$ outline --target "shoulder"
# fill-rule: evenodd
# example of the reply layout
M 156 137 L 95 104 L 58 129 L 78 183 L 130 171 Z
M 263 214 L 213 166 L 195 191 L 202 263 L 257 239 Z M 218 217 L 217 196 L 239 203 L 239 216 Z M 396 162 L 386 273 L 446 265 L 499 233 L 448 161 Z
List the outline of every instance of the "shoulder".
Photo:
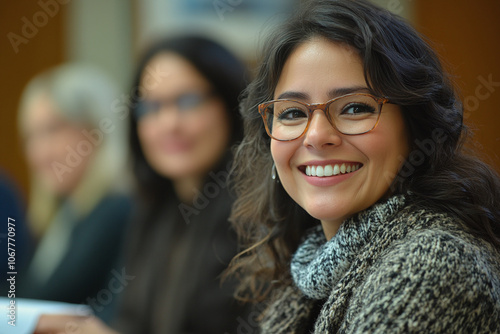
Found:
M 442 279 L 448 276 L 455 276 L 465 284 L 486 274 L 500 291 L 500 252 L 488 242 L 472 234 L 466 225 L 459 220 L 445 213 L 434 212 L 423 208 L 417 208 L 409 206 L 399 212 L 389 224 L 391 230 L 404 230 L 380 256 L 370 272 L 374 274 L 380 274 L 397 270 L 402 273 L 400 269 L 405 268 L 405 273 L 414 275 L 417 277 L 421 275 L 427 276 L 439 274 Z
M 395 278 L 407 278 L 409 283 L 418 283 L 429 288 L 440 289 L 453 288 L 447 296 L 451 296 L 460 292 L 470 293 L 472 288 L 476 295 L 483 294 L 496 294 L 498 299 L 500 292 L 500 255 L 494 248 L 485 242 L 459 230 L 448 230 L 441 227 L 434 227 L 412 233 L 389 249 L 379 260 L 378 265 L 371 273 L 373 277 L 389 275 Z
M 453 275 L 476 274 L 488 271 L 500 274 L 500 252 L 488 242 L 474 235 L 464 223 L 444 213 L 437 213 L 423 209 L 414 209 L 410 208 L 401 213 L 397 219 L 398 223 L 404 222 L 408 224 L 408 231 L 405 236 L 389 247 L 381 258 L 381 261 L 390 262 L 395 260 L 414 263 L 409 269 L 416 270 L 420 267 L 425 267 L 432 270 L 432 272 L 454 269 Z
M 445 332 L 469 329 L 476 331 L 481 327 L 487 332 L 500 329 L 500 255 L 492 246 L 468 233 L 462 225 L 446 215 L 432 214 L 421 212 L 409 216 L 426 222 L 425 227 L 410 231 L 406 236 L 392 245 L 373 265 L 367 274 L 357 295 L 357 304 L 364 309 L 357 315 L 369 319 L 377 319 L 385 324 L 387 331 L 399 330 L 409 332 L 432 328 L 431 332 Z M 388 312 L 386 317 L 378 319 L 375 315 L 383 311 Z M 369 321 L 361 321 L 367 326 L 374 325 Z

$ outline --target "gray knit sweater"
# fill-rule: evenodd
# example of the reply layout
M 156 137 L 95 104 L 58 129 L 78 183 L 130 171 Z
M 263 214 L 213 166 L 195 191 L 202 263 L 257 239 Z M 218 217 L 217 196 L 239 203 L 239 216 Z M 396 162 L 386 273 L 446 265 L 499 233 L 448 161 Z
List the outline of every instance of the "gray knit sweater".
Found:
M 434 213 L 423 209 L 417 210 L 406 204 L 404 196 L 394 196 L 384 203 L 376 205 L 344 222 L 335 236 L 327 242 L 320 226 L 311 230 L 292 259 L 291 270 L 295 285 L 282 288 L 276 292 L 274 300 L 262 317 L 261 326 L 262 333 L 489 333 L 500 333 L 500 253 L 486 242 L 471 235 L 464 225 L 446 215 Z

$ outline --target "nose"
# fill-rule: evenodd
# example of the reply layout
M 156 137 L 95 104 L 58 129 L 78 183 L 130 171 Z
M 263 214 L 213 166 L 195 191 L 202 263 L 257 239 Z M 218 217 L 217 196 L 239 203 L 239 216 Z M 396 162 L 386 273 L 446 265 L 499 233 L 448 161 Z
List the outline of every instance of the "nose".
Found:
M 327 118 L 324 112 L 320 110 L 315 110 L 311 117 L 312 117 L 310 122 L 309 127 L 305 135 L 304 141 L 304 145 L 309 147 L 313 147 L 319 149 L 335 145 L 340 145 L 342 141 L 340 134 L 332 125 Z
M 157 119 L 158 125 L 162 127 L 164 130 L 177 128 L 181 123 L 181 114 L 175 105 L 163 105 L 158 112 Z

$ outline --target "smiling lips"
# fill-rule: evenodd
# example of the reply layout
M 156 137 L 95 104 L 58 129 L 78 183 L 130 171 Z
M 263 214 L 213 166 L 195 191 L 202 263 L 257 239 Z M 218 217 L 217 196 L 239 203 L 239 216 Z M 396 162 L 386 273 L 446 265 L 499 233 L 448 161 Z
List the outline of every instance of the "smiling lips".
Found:
M 335 175 L 345 174 L 353 172 L 357 170 L 361 167 L 361 163 L 343 163 L 341 164 L 328 165 L 320 166 L 308 165 L 305 169 L 305 173 L 307 176 L 322 177 L 337 176 Z

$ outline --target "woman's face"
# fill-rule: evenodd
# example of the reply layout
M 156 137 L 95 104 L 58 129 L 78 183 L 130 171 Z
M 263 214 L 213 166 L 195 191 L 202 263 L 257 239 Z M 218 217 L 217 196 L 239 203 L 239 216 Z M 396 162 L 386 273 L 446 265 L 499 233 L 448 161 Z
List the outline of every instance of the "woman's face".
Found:
M 230 124 L 223 100 L 213 95 L 211 84 L 198 72 L 196 68 L 183 58 L 173 53 L 162 53 L 154 57 L 147 66 L 152 71 L 144 71 L 141 81 L 141 91 L 142 101 L 145 111 L 138 121 L 138 134 L 142 149 L 147 160 L 155 171 L 162 175 L 175 181 L 188 177 L 198 177 L 203 176 L 211 170 L 225 152 L 230 138 Z M 168 74 L 158 80 L 154 75 L 154 71 L 160 71 Z
M 78 185 L 83 177 L 93 153 L 94 146 L 85 145 L 91 149 L 85 152 L 80 149 L 84 142 L 89 143 L 83 132 L 85 128 L 78 126 L 67 121 L 57 111 L 57 107 L 47 95 L 41 93 L 33 98 L 25 112 L 22 123 L 26 157 L 29 167 L 41 184 L 52 192 L 61 195 L 69 195 Z
M 293 141 L 285 142 L 271 140 L 271 151 L 281 183 L 289 195 L 312 216 L 320 220 L 328 238 L 335 234 L 342 221 L 356 213 L 367 208 L 389 193 L 390 186 L 408 152 L 408 138 L 402 114 L 398 106 L 386 103 L 382 109 L 378 125 L 370 132 L 360 135 L 343 135 L 333 128 L 321 110 L 314 111 L 308 131 L 304 136 Z M 349 91 L 367 93 L 361 58 L 351 48 L 320 38 L 314 38 L 298 46 L 289 57 L 284 66 L 274 94 L 275 100 L 284 95 L 303 96 L 299 100 L 308 103 L 323 103 L 335 97 L 335 91 Z M 306 168 L 330 165 L 334 170 L 336 164 L 341 171 L 343 163 L 348 171 L 334 176 L 306 176 Z

